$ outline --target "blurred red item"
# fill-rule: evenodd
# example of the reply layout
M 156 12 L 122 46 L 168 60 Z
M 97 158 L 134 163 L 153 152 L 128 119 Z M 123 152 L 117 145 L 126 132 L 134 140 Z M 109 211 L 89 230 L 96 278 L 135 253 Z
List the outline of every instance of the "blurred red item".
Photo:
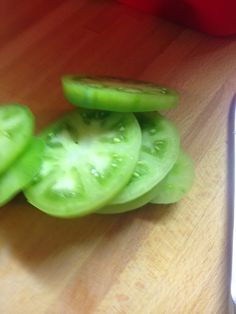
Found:
M 213 35 L 222 36 L 236 34 L 236 0 L 166 0 L 119 0 L 119 2 L 129 5 L 146 12 L 157 15 L 199 30 Z

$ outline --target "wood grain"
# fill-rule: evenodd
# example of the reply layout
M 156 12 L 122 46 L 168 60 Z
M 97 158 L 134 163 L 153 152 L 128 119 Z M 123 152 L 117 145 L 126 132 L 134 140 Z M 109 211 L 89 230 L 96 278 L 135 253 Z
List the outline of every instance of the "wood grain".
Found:
M 62 220 L 49 217 L 28 205 L 21 195 L 0 210 L 0 312 L 6 314 L 69 314 L 112 313 L 161 314 L 169 313 L 220 314 L 228 313 L 228 238 L 229 230 L 226 177 L 227 171 L 227 120 L 229 104 L 236 89 L 236 38 L 214 38 L 140 13 L 111 1 L 80 0 L 54 1 L 39 0 L 30 2 L 12 0 L 0 6 L 1 27 L 0 32 L 0 102 L 20 102 L 28 105 L 36 115 L 38 130 L 71 107 L 63 98 L 60 85 L 60 75 L 74 72 L 120 76 L 148 80 L 176 88 L 181 92 L 181 101 L 178 108 L 168 111 L 167 115 L 175 122 L 180 131 L 183 145 L 193 157 L 196 168 L 196 179 L 193 188 L 185 199 L 173 206 L 158 206 L 150 205 L 131 213 L 109 217 L 95 215 L 75 220 Z

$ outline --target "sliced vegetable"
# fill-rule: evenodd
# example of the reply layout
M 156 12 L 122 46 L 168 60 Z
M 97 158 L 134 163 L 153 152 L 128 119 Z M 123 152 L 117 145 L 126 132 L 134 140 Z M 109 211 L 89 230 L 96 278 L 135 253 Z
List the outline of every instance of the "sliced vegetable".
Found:
M 141 112 L 161 110 L 168 109 L 176 106 L 180 95 L 174 90 L 168 88 L 145 82 L 136 81 L 107 77 L 98 77 L 76 76 L 70 75 L 72 76 L 64 76 L 62 79 L 63 90 L 65 96 L 68 101 L 77 106 L 92 109 L 96 109 L 120 112 Z
M 179 135 L 177 130 L 173 123 L 159 114 L 160 113 L 151 112 L 153 113 L 148 113 L 136 114 L 142 131 L 142 142 L 140 156 L 131 178 L 127 185 L 111 202 L 111 204 L 123 204 L 135 200 L 149 191 L 163 179 L 170 170 L 178 158 L 179 150 Z
M 37 179 L 32 185 L 25 190 L 26 197 L 30 203 L 45 212 L 51 215 L 61 217 L 75 217 L 85 215 L 95 211 L 109 202 L 128 182 L 132 174 L 138 158 L 141 144 L 141 131 L 138 123 L 134 115 L 130 113 L 122 114 L 109 112 L 86 110 L 80 110 L 78 109 L 70 113 L 51 125 L 48 129 L 43 132 L 42 137 L 46 143 L 46 148 L 43 163 Z
M 24 150 L 29 143 L 33 135 L 34 121 L 33 115 L 30 110 L 26 107 L 21 105 L 15 104 L 11 104 L 9 105 L 0 105 L 0 174 L 4 172 Z
M 110 204 L 101 209 L 100 209 L 96 212 L 99 214 L 117 214 L 126 212 L 137 209 L 145 205 L 151 201 L 155 195 L 156 190 L 154 190 L 154 188 L 152 190 L 137 198 L 126 203 L 120 204 Z
M 19 157 L 5 172 L 0 175 L 0 205 L 4 205 L 14 197 L 18 193 L 30 183 L 36 175 L 39 170 L 42 160 L 43 153 L 44 147 L 44 143 L 41 139 L 37 138 L 33 138 L 33 139 L 26 149 Z
M 151 202 L 151 203 L 162 204 L 166 204 L 178 202 L 190 189 L 193 183 L 194 175 L 194 167 L 193 162 L 190 156 L 184 151 L 180 150 L 179 156 L 177 161 L 171 170 L 164 179 L 160 182 L 156 188 L 155 196 Z
M 181 149 L 179 153 L 178 159 L 174 165 L 163 180 L 148 192 L 138 198 L 126 203 L 122 204 L 112 205 L 108 205 L 97 212 L 100 214 L 116 214 L 126 212 L 137 209 L 145 205 L 149 202 L 159 204 L 168 204 L 178 202 L 190 189 L 193 183 L 194 175 L 194 167 L 193 162 L 190 156 L 185 152 Z

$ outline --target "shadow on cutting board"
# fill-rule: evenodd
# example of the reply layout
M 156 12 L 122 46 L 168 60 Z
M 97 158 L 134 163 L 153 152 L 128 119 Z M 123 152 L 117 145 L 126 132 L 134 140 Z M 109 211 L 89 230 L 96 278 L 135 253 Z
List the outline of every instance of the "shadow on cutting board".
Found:
M 22 264 L 23 268 L 27 268 L 35 276 L 47 284 L 55 284 L 56 281 L 64 280 L 66 273 L 70 274 L 82 270 L 83 273 L 86 267 L 88 272 L 99 272 L 99 268 L 103 269 L 105 264 L 109 262 L 109 268 L 111 268 L 111 263 L 116 264 L 116 271 L 121 271 L 136 252 L 154 225 L 160 220 L 167 218 L 172 209 L 167 207 L 157 209 L 156 206 L 148 206 L 139 210 L 124 214 L 118 215 L 92 215 L 77 219 L 70 219 L 68 220 L 51 217 L 28 205 L 22 196 L 18 196 L 16 199 L 3 208 L 0 217 L 0 237 L 12 256 L 10 259 Z

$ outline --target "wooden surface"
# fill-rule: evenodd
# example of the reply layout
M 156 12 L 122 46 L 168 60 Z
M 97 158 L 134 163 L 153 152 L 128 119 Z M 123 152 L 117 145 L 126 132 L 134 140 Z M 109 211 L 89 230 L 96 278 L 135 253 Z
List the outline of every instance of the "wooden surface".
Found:
M 76 72 L 122 76 L 153 81 L 178 89 L 182 95 L 179 107 L 167 113 L 180 129 L 183 145 L 193 157 L 196 167 L 196 178 L 194 186 L 186 198 L 174 206 L 148 206 L 132 213 L 110 217 L 94 215 L 76 220 L 62 220 L 49 217 L 32 207 L 20 196 L 2 209 L 0 213 L 0 314 L 85 314 L 90 313 L 127 314 L 171 314 L 221 314 L 228 313 L 228 286 L 226 178 L 227 120 L 229 104 L 236 87 L 236 38 L 213 38 L 152 17 L 146 16 L 112 1 L 75 0 L 59 1 L 33 0 L 10 0 L 0 3 L 0 102 L 19 102 L 29 105 L 37 118 L 38 130 L 71 107 L 63 98 L 59 79 L 62 74 Z

